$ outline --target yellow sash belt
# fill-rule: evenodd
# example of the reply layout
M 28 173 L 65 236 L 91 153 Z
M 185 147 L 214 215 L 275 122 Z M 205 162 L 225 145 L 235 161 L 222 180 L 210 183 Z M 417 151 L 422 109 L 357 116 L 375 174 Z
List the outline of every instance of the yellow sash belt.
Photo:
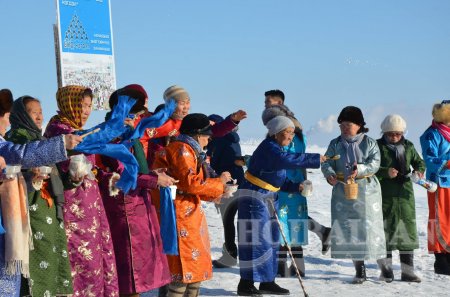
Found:
M 277 192 L 281 189 L 279 187 L 275 187 L 272 185 L 262 180 L 257 177 L 253 176 L 252 174 L 247 171 L 246 170 L 244 177 L 245 175 L 245 179 L 251 183 L 263 189 L 273 192 Z

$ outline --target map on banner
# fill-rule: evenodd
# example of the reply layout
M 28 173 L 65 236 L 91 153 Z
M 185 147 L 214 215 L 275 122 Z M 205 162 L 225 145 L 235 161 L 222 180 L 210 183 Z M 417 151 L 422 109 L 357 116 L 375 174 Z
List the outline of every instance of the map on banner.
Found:
M 109 109 L 108 102 L 109 95 L 116 89 L 116 80 L 114 58 L 110 2 L 109 0 L 79 0 L 75 1 L 61 0 L 57 0 L 57 24 L 55 27 L 55 39 L 58 73 L 58 86 L 75 85 L 80 85 L 91 88 L 94 94 L 93 109 Z

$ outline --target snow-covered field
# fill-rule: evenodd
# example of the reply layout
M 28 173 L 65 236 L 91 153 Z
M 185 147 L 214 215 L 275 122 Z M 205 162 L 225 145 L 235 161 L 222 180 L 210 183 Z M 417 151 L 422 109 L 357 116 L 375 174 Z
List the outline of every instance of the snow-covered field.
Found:
M 315 234 L 309 232 L 309 245 L 304 247 L 306 271 L 306 277 L 302 280 L 309 296 L 340 296 L 355 297 L 368 296 L 449 296 L 450 276 L 435 275 L 433 270 L 434 256 L 429 254 L 427 250 L 427 223 L 428 211 L 426 190 L 415 185 L 417 222 L 420 244 L 420 248 L 415 251 L 415 260 L 416 272 L 422 279 L 422 283 L 408 283 L 400 281 L 400 264 L 398 254 L 394 252 L 393 258 L 395 279 L 393 283 L 386 283 L 378 280 L 379 271 L 375 261 L 366 262 L 367 268 L 368 281 L 360 285 L 354 285 L 350 283 L 354 275 L 354 269 L 351 260 L 331 259 L 329 253 L 324 256 L 321 252 L 321 242 Z M 309 201 L 308 207 L 310 216 L 324 225 L 330 226 L 330 202 L 331 188 L 326 182 L 319 170 L 309 170 L 308 178 L 313 182 L 314 192 Z M 222 269 L 214 269 L 214 274 L 212 279 L 203 283 L 200 293 L 201 296 L 237 296 L 236 290 L 239 279 L 239 267 Z M 223 235 L 221 218 L 212 204 L 205 206 L 211 242 L 212 259 L 220 258 L 223 241 Z M 304 296 L 297 277 L 290 278 L 277 278 L 276 282 L 290 290 L 292 296 Z M 259 142 L 254 141 L 242 144 L 243 154 L 251 154 Z M 308 148 L 307 152 L 317 152 L 323 154 L 326 149 L 312 146 Z M 156 296 L 155 291 L 144 296 Z

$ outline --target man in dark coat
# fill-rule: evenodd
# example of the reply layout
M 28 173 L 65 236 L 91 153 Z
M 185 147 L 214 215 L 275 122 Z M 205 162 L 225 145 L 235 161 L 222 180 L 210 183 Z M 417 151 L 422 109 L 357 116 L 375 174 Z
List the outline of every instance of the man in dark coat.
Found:
M 241 156 L 241 148 L 239 143 L 240 139 L 236 131 L 238 129 L 232 129 L 234 130 L 222 137 L 215 137 L 208 145 L 208 149 L 207 154 L 210 158 L 210 164 L 217 174 L 221 174 L 223 172 L 230 172 L 231 176 L 236 180 L 238 185 L 242 184 L 244 177 L 244 171 L 242 167 L 236 164 L 236 160 Z M 233 198 L 223 200 L 219 207 L 223 222 L 224 230 L 224 235 L 225 241 L 223 247 L 223 255 L 218 259 L 212 261 L 214 268 L 224 268 L 233 266 L 237 264 L 237 246 L 235 242 L 236 232 L 234 220 L 238 207 L 237 199 Z M 214 114 L 209 116 L 210 121 L 216 124 L 221 122 L 224 120 L 221 116 Z

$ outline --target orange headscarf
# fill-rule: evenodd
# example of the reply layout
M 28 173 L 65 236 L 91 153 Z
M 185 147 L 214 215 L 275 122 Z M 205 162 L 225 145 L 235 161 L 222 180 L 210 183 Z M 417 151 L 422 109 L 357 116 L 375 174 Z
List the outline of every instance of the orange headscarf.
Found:
M 77 130 L 82 128 L 81 116 L 82 112 L 82 107 L 81 103 L 82 97 L 83 92 L 89 88 L 81 86 L 73 85 L 69 85 L 64 87 L 59 88 L 56 94 L 56 98 L 59 111 L 58 110 L 58 115 L 54 116 L 50 121 L 58 120 L 64 123 Z

